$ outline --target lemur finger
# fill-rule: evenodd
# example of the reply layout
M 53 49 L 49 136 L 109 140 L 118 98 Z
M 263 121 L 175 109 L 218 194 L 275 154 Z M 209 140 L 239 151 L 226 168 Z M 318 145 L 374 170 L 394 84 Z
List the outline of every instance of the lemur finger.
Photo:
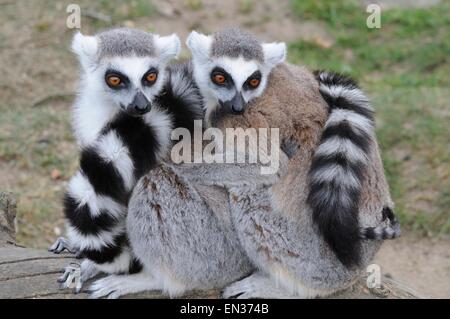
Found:
M 68 241 L 68 240 L 63 237 L 59 237 L 55 242 L 48 250 L 56 254 L 60 254 L 62 251 L 66 250 L 70 253 L 74 253 L 77 252 L 73 249 L 72 248 Z
M 60 288 L 62 290 L 68 288 L 69 288 L 70 284 L 72 283 L 75 276 L 74 272 L 68 272 L 68 274 L 65 281 L 61 283 Z
M 70 287 L 75 280 L 75 288 L 80 291 L 82 284 L 80 272 L 80 265 L 79 265 L 75 263 L 72 263 L 68 266 L 67 266 L 63 269 L 64 271 L 63 275 L 58 278 L 57 277 L 57 282 L 60 283 L 60 289 L 65 289 Z
M 248 290 L 251 288 L 248 284 L 247 281 L 242 280 L 234 283 L 224 289 L 221 294 L 223 298 L 228 299 L 236 299 L 238 298 Z
M 62 283 L 66 281 L 70 273 L 69 271 L 62 270 L 64 271 L 63 275 L 57 278 L 57 282 L 60 283 Z
M 107 296 L 110 292 L 111 291 L 104 291 L 100 290 L 90 294 L 88 298 L 91 299 L 99 299 Z
M 59 243 L 58 247 L 53 251 L 54 253 L 59 254 L 63 251 L 65 250 L 65 246 L 61 243 Z
M 82 280 L 78 280 L 76 284 L 76 285 L 74 293 L 77 294 L 81 292 L 83 286 L 83 282 Z
M 94 283 L 90 288 L 89 286 L 88 292 L 90 293 L 89 298 L 90 299 L 97 299 L 101 298 L 106 297 L 110 294 L 114 292 L 116 289 L 111 287 L 105 286 L 107 287 L 103 287 Z
M 117 292 L 113 292 L 109 295 L 108 295 L 107 299 L 118 299 L 121 295 L 121 294 Z
M 60 238 L 62 237 L 59 237 L 48 249 L 48 251 L 52 252 L 57 253 L 57 251 L 59 251 L 61 244 Z

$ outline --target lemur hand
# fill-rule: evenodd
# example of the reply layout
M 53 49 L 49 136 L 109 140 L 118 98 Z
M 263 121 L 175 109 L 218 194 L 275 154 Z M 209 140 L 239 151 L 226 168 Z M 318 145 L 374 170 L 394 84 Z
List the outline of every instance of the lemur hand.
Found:
M 58 237 L 56 241 L 49 247 L 48 251 L 57 254 L 59 254 L 65 250 L 67 250 L 69 253 L 76 254 L 78 259 L 78 251 L 74 248 L 72 246 L 66 238 L 62 237 Z

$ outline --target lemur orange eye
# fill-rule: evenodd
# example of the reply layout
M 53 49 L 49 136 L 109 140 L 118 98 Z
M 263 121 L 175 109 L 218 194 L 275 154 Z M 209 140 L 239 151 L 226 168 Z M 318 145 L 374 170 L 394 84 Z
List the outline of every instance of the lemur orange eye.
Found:
M 213 81 L 217 84 L 224 84 L 226 80 L 225 76 L 221 74 L 217 74 L 213 76 Z
M 111 87 L 115 87 L 119 86 L 122 82 L 122 81 L 119 77 L 114 75 L 111 75 L 106 78 L 107 84 L 111 86 Z
M 146 81 L 151 82 L 155 82 L 157 78 L 157 74 L 156 72 L 152 72 L 148 74 L 147 73 L 146 80 Z
M 249 85 L 254 88 L 258 87 L 260 83 L 260 80 L 255 78 L 253 80 L 252 78 L 249 82 Z

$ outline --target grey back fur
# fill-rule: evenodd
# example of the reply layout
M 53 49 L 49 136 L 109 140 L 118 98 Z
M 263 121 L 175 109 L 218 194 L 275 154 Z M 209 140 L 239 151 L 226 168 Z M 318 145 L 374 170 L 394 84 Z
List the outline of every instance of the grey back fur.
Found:
M 211 55 L 215 57 L 222 57 L 222 56 L 238 58 L 239 56 L 243 56 L 247 60 L 255 60 L 263 62 L 264 56 L 262 45 L 260 41 L 253 35 L 243 30 L 235 28 L 227 29 L 217 32 L 213 36 L 213 42 L 211 48 Z

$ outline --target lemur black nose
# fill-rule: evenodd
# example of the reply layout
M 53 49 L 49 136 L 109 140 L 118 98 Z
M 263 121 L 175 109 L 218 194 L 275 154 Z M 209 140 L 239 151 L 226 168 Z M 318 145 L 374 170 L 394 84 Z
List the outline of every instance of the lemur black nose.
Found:
M 244 108 L 241 107 L 237 105 L 232 105 L 231 107 L 233 114 L 239 115 L 244 113 Z
M 144 106 L 144 107 L 136 105 L 135 104 L 134 108 L 138 113 L 142 113 L 143 114 L 149 111 L 150 107 L 150 105 Z
M 133 100 L 130 105 L 131 108 L 137 113 L 142 115 L 143 114 L 147 113 L 150 109 L 151 108 L 151 104 L 142 92 L 139 91 L 135 96 Z
M 230 106 L 229 107 L 232 114 L 237 115 L 243 114 L 245 111 L 247 104 L 244 99 L 241 93 L 237 92 L 235 96 L 232 99 L 232 100 L 228 102 Z

